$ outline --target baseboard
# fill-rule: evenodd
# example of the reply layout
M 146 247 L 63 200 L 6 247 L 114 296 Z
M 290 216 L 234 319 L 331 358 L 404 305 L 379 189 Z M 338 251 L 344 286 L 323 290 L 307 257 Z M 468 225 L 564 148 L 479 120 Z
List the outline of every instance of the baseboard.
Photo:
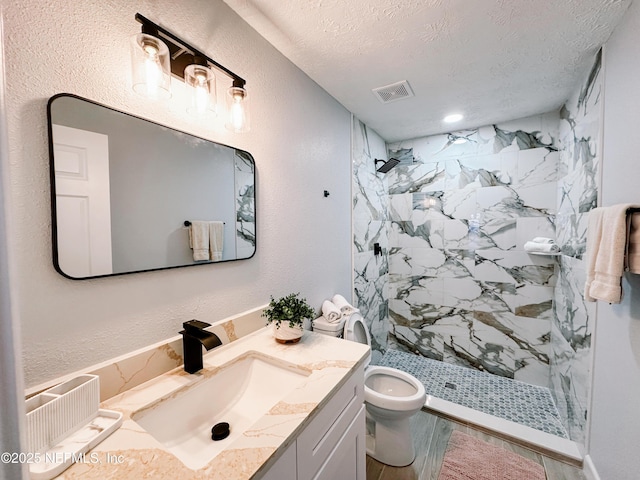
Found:
M 587 480 L 601 480 L 597 472 L 590 455 L 585 455 L 583 462 L 583 472 Z

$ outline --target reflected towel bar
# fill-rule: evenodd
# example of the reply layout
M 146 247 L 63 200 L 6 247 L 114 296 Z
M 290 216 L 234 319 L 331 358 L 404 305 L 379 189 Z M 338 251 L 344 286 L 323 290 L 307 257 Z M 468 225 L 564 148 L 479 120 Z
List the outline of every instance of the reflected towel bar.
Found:
M 186 219 L 183 223 L 185 227 L 190 227 L 191 225 L 191 221 L 187 220 Z M 226 225 L 226 222 L 224 222 L 222 223 Z

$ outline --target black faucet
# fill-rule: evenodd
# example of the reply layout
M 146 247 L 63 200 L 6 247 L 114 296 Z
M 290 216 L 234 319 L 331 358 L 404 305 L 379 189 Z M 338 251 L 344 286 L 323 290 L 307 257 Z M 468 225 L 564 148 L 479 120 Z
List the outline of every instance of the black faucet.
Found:
M 183 323 L 184 330 L 180 331 L 183 336 L 183 348 L 184 368 L 187 373 L 195 373 L 203 368 L 202 346 L 209 350 L 222 344 L 218 336 L 214 333 L 205 330 L 203 329 L 212 325 L 194 319 Z

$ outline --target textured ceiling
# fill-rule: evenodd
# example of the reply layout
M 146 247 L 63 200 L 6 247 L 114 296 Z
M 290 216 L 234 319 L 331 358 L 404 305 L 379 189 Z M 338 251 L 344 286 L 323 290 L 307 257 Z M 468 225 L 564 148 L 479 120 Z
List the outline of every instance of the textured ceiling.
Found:
M 224 0 L 238 14 L 295 64 L 348 109 L 389 142 L 458 129 L 471 128 L 549 111 L 560 107 L 586 72 L 595 53 L 608 38 L 630 4 L 631 0 L 295 0 Z M 370 90 L 407 79 L 416 96 L 386 104 L 381 103 Z M 453 112 L 464 113 L 465 119 L 454 126 L 443 124 L 442 117 Z

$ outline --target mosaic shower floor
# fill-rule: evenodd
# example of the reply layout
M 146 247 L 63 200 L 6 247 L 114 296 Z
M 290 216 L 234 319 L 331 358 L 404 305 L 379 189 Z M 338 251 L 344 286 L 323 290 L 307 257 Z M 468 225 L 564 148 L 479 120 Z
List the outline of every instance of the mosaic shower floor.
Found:
M 454 365 L 413 354 L 394 350 L 387 350 L 378 365 L 396 368 L 414 376 L 424 384 L 427 394 L 460 405 L 542 431 L 565 439 L 569 438 L 563 426 L 549 390 L 543 387 L 532 385 L 480 371 Z

